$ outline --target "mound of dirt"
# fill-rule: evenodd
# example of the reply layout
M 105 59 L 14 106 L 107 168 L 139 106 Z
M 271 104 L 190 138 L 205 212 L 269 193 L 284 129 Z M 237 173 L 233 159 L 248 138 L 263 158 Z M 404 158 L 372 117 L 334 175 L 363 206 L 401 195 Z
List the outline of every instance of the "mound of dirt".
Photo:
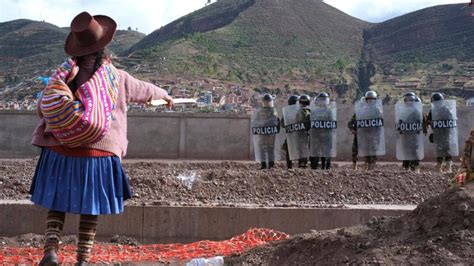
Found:
M 377 170 L 369 173 L 364 171 L 352 171 L 349 164 L 341 164 L 328 171 L 305 169 L 297 169 L 285 170 L 283 164 L 278 164 L 276 169 L 259 171 L 257 163 L 239 162 L 177 162 L 125 162 L 124 167 L 129 177 L 134 197 L 125 204 L 132 205 L 215 206 L 227 206 L 244 205 L 276 207 L 305 207 L 350 204 L 417 204 L 444 191 L 448 185 L 451 175 L 435 173 L 433 165 L 423 165 L 421 174 L 405 171 L 397 164 L 377 164 Z M 35 167 L 36 160 L 0 160 L 0 199 L 29 199 L 28 193 Z
M 242 255 L 226 258 L 226 265 L 300 265 L 379 264 L 404 264 L 417 265 L 436 264 L 440 265 L 471 264 L 474 260 L 474 183 L 470 183 L 465 187 L 449 190 L 420 204 L 417 209 L 399 218 L 374 218 L 367 225 L 328 231 L 314 232 L 295 236 L 287 240 L 252 250 Z

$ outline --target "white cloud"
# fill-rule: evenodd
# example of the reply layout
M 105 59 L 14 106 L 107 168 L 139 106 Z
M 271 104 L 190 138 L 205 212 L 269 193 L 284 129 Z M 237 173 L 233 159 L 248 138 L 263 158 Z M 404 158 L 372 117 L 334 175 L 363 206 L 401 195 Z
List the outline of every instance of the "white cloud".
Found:
M 25 18 L 35 20 L 43 20 L 61 27 L 68 26 L 73 17 L 83 11 L 87 11 L 94 15 L 101 14 L 109 16 L 117 21 L 119 29 L 125 29 L 129 26 L 142 32 L 149 33 L 158 28 L 180 17 L 203 7 L 208 0 L 142 0 L 138 1 L 130 0 L 109 0 L 91 1 L 83 0 L 73 1 L 37 0 L 0 0 L 0 21 L 8 21 L 21 18 Z
M 324 0 L 324 2 L 335 7 L 348 14 L 361 19 L 371 22 L 381 22 L 391 18 L 424 8 L 432 6 L 445 4 L 464 3 L 470 2 L 467 0 L 396 0 L 350 0 L 352 1 L 344 0 Z
M 99 0 L 95 1 L 85 0 L 66 0 L 62 1 L 52 0 L 0 0 L 0 22 L 23 18 L 35 20 L 43 20 L 61 27 L 68 26 L 73 17 L 83 11 L 87 11 L 94 15 L 99 14 L 108 15 L 118 22 L 118 29 L 125 29 L 129 26 L 147 34 L 160 27 L 180 17 L 203 7 L 208 0 Z M 323 0 L 327 3 L 355 17 L 372 22 L 378 22 L 429 6 L 443 4 L 469 2 L 466 0 L 462 1 L 456 0 Z

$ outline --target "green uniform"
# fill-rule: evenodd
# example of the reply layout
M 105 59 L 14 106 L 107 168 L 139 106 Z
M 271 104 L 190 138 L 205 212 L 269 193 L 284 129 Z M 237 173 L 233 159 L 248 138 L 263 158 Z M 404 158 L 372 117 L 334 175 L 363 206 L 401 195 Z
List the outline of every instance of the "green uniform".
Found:
M 285 140 L 282 146 L 282 150 L 285 151 L 286 157 L 287 168 L 290 169 L 292 168 L 292 162 L 289 157 L 288 143 L 287 142 L 286 137 Z M 281 128 L 283 128 L 284 130 L 285 126 L 284 120 L 282 117 L 281 122 Z
M 351 119 L 348 123 L 348 127 L 351 131 L 353 134 L 352 154 L 352 159 L 353 163 L 357 163 L 358 159 L 358 151 L 357 134 L 356 119 L 356 115 L 354 114 Z
M 297 114 L 297 120 L 303 122 L 308 135 L 309 135 L 309 131 L 311 127 L 311 109 L 307 106 L 305 106 L 301 108 Z M 303 168 L 307 166 L 308 158 L 300 158 L 299 160 L 298 158 L 298 163 L 299 167 L 303 167 Z M 307 144 L 309 148 L 309 141 Z

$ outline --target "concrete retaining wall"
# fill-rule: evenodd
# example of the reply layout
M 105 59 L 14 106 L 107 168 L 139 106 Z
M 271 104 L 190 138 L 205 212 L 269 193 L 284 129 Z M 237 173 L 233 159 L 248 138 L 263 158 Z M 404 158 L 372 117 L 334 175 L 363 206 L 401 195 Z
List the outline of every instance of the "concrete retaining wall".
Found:
M 129 141 L 128 158 L 186 159 L 221 160 L 253 160 L 253 150 L 249 128 L 250 124 L 249 117 L 245 115 L 211 114 L 146 113 L 128 113 L 128 135 Z M 32 112 L 0 111 L 0 157 L 31 157 L 37 154 L 38 150 L 30 145 L 31 135 L 37 121 L 36 115 Z M 353 113 L 353 106 L 338 106 L 338 153 L 337 160 L 346 161 L 351 159 L 352 136 L 346 126 Z M 390 125 L 394 125 L 394 106 L 385 106 L 386 142 L 387 155 L 380 159 L 385 160 L 395 161 L 395 132 Z M 464 138 L 474 124 L 474 108 L 458 108 L 459 126 L 459 140 L 462 148 Z M 430 161 L 434 160 L 434 146 L 425 137 L 425 160 Z
M 291 234 L 305 233 L 311 230 L 326 230 L 356 225 L 365 223 L 375 216 L 398 216 L 407 212 L 409 208 L 382 208 L 378 209 L 362 208 L 342 209 L 318 208 L 312 209 L 290 208 L 265 208 L 211 207 L 154 207 L 126 206 L 124 214 L 119 215 L 101 216 L 98 234 L 98 239 L 107 239 L 116 234 L 135 238 L 143 243 L 157 242 L 162 243 L 191 242 L 201 240 L 224 240 L 243 233 L 252 228 L 267 228 Z M 3 216 L 0 220 L 0 236 L 9 237 L 28 233 L 43 234 L 45 228 L 46 210 L 25 202 L 0 202 L 0 212 Z M 79 219 L 78 215 L 67 215 L 64 235 L 77 234 Z

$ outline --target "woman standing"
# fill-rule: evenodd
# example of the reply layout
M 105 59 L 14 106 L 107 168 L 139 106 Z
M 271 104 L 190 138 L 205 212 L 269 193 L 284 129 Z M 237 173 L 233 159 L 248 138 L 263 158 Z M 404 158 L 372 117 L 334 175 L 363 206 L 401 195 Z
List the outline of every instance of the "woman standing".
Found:
M 172 98 L 162 89 L 151 84 L 136 79 L 124 71 L 116 69 L 104 49 L 114 36 L 116 25 L 114 20 L 106 16 L 92 16 L 86 11 L 75 17 L 71 23 L 71 31 L 65 43 L 65 52 L 72 57 L 61 65 L 44 90 L 42 98 L 38 102 L 38 114 L 41 119 L 33 134 L 32 144 L 43 149 L 37 165 L 30 192 L 34 203 L 49 210 L 46 223 L 44 256 L 39 265 L 59 265 L 58 255 L 60 235 L 64 225 L 66 213 L 80 214 L 79 238 L 77 252 L 77 265 L 83 265 L 89 261 L 97 227 L 99 215 L 118 214 L 124 211 L 124 201 L 132 197 L 127 177 L 121 165 L 121 159 L 125 156 L 127 148 L 127 102 L 145 103 L 158 99 L 164 99 L 170 108 L 173 104 Z

